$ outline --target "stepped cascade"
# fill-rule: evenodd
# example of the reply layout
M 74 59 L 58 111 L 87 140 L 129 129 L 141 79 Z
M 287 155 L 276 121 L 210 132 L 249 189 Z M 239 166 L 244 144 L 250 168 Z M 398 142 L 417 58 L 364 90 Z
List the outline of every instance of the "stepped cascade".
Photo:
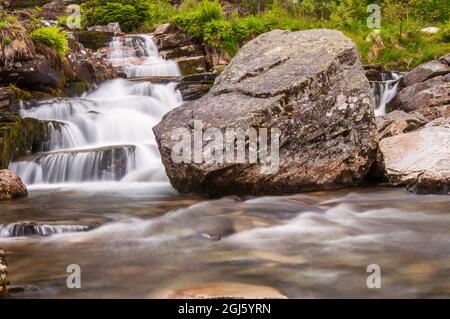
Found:
M 16 172 L 26 184 L 59 184 L 86 182 L 124 181 L 129 182 L 150 182 L 167 181 L 160 159 L 152 129 L 167 111 L 182 104 L 181 94 L 175 90 L 175 82 L 165 85 L 153 84 L 146 82 L 132 82 L 122 79 L 117 79 L 106 83 L 79 98 L 68 98 L 36 102 L 31 107 L 22 107 L 21 116 L 50 121 L 50 137 L 44 152 L 20 159 L 10 164 L 10 168 Z M 129 36 L 114 39 L 112 45 L 111 60 L 144 57 L 133 62 L 137 63 L 123 67 L 131 78 L 137 75 L 148 76 L 168 76 L 178 74 L 179 70 L 176 62 L 166 61 L 159 57 L 156 47 L 149 36 Z
M 126 73 L 129 78 L 138 77 L 167 76 L 180 76 L 181 74 L 180 69 L 175 61 L 167 61 L 160 56 L 157 48 L 151 36 L 147 35 L 130 35 L 132 36 L 115 37 L 110 44 L 108 57 L 112 62 L 114 66 L 119 67 L 122 71 Z

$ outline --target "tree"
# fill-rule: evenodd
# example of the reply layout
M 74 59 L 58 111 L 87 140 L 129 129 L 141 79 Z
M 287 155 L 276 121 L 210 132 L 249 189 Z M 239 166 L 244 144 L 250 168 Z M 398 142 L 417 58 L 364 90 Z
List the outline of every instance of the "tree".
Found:
M 403 35 L 403 29 L 404 21 L 409 19 L 412 12 L 415 8 L 415 5 L 421 0 L 384 0 L 382 8 L 383 13 L 384 17 L 394 23 L 399 23 L 399 29 L 400 37 L 404 36 Z

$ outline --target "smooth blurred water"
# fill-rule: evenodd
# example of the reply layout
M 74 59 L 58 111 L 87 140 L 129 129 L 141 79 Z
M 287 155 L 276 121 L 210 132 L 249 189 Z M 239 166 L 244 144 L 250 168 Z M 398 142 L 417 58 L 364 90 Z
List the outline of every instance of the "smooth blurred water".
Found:
M 420 196 L 408 193 L 404 189 L 367 188 L 279 197 L 250 198 L 243 201 L 232 198 L 205 200 L 198 197 L 177 195 L 168 184 L 120 184 L 96 183 L 85 188 L 81 185 L 61 185 L 46 189 L 31 189 L 30 198 L 0 203 L 3 223 L 11 224 L 29 220 L 49 225 L 87 225 L 93 230 L 56 234 L 51 236 L 1 237 L 0 244 L 8 253 L 9 270 L 12 286 L 21 287 L 15 298 L 104 298 L 108 297 L 141 298 L 167 297 L 172 292 L 209 283 L 239 283 L 273 287 L 285 296 L 293 298 L 359 298 L 450 297 L 450 196 Z M 66 267 L 70 264 L 79 264 L 82 270 L 82 289 L 69 290 L 66 286 Z M 382 271 L 382 289 L 369 289 L 366 285 L 368 264 L 379 264 Z
M 159 55 L 158 50 L 151 36 L 144 34 L 138 34 L 119 37 L 115 37 L 110 44 L 109 58 L 115 66 L 119 67 L 127 74 L 128 78 L 160 76 L 180 76 L 181 72 L 179 66 L 175 61 L 165 60 Z

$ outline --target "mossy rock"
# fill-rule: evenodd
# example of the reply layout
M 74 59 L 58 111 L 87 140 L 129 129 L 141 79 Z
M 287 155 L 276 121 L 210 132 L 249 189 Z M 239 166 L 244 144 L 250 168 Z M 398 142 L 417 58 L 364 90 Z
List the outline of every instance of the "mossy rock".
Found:
M 21 118 L 20 116 L 11 114 L 0 115 L 0 169 L 7 168 L 10 162 L 11 161 L 19 157 L 28 155 L 37 152 L 45 151 L 45 146 L 49 139 L 50 135 L 50 129 L 49 122 L 30 118 Z
M 77 32 L 78 40 L 85 47 L 94 50 L 94 51 L 100 49 L 98 48 L 107 47 L 109 43 L 110 41 L 111 43 L 113 36 L 114 38 L 114 33 L 107 32 L 91 31 L 79 31 L 81 32 Z

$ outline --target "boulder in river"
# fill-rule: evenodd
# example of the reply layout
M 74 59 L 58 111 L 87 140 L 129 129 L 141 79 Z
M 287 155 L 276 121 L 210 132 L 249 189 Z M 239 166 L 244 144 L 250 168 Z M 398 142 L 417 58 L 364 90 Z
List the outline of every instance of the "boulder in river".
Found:
M 383 159 L 385 172 L 385 176 L 391 185 L 400 186 L 406 186 L 411 190 L 418 193 L 429 193 L 448 194 L 450 187 L 450 128 L 443 126 L 429 126 L 413 132 L 399 135 L 384 139 L 380 143 L 380 149 Z
M 231 194 L 281 194 L 356 186 L 362 181 L 371 166 L 376 153 L 378 140 L 374 115 L 371 108 L 369 82 L 365 76 L 355 44 L 340 32 L 324 29 L 294 32 L 277 30 L 262 35 L 245 45 L 216 81 L 211 91 L 200 99 L 186 104 L 168 113 L 154 129 L 166 171 L 174 187 L 181 192 L 194 192 L 216 196 Z M 200 136 L 205 133 L 206 140 L 201 141 L 200 150 L 209 145 L 208 134 L 214 131 L 226 135 L 228 130 L 255 132 L 260 136 L 260 147 L 265 142 L 263 133 L 269 131 L 271 155 L 264 153 L 261 147 L 257 150 L 259 160 L 252 162 L 249 157 L 239 163 L 233 150 L 239 150 L 238 144 L 231 134 L 232 146 L 226 160 L 207 161 L 208 154 L 200 154 L 181 162 L 172 160 L 172 151 L 179 141 L 171 137 L 174 130 L 180 129 L 193 135 L 199 122 L 201 126 Z M 256 144 L 247 140 L 246 146 L 240 150 L 254 150 Z M 226 147 L 219 142 L 215 145 Z M 268 163 L 270 156 L 274 161 Z
M 3 169 L 5 170 L 0 170 L 0 200 L 8 200 L 20 198 L 28 196 L 28 192 L 26 187 L 23 183 L 19 176 L 18 176 L 13 172 L 9 170 Z

